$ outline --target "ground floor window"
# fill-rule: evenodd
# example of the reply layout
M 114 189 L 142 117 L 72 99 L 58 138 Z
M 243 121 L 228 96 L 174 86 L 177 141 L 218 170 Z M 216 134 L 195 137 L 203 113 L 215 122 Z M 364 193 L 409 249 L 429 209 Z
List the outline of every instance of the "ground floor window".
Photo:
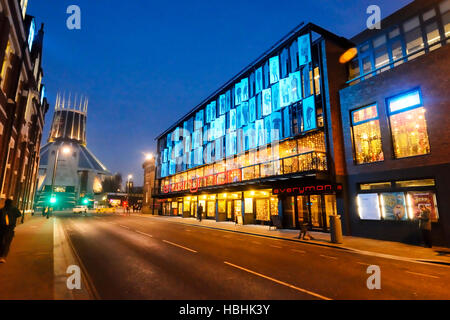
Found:
M 270 219 L 270 208 L 269 199 L 256 199 L 256 220 L 267 221 L 271 220 Z
M 428 211 L 433 222 L 437 222 L 439 218 L 435 191 L 425 190 L 423 191 L 409 191 L 389 192 L 367 193 L 357 194 L 357 204 L 359 217 L 363 220 L 380 220 L 403 221 L 415 220 L 424 210 Z

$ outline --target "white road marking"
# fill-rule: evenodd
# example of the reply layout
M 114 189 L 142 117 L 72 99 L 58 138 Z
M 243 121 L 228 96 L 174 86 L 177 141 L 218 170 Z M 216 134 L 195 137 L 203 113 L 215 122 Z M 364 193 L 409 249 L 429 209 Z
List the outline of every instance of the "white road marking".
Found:
M 288 283 L 281 281 L 265 275 L 259 273 L 231 263 L 225 261 L 224 263 L 235 268 L 239 269 L 258 276 L 269 280 L 274 282 L 288 287 L 301 292 L 311 295 L 324 300 L 332 300 L 332 299 L 321 295 L 311 291 L 297 287 Z
M 439 279 L 439 277 L 426 274 L 419 273 L 408 271 L 405 272 L 408 273 L 421 276 L 426 277 Z
M 180 247 L 180 248 L 196 253 L 198 252 L 194 250 L 180 245 L 166 240 L 161 240 L 164 242 L 170 244 L 174 246 Z
M 185 231 L 190 232 L 192 231 L 189 229 L 185 229 Z
M 119 226 L 127 229 L 131 229 L 130 228 L 124 225 L 119 224 Z
M 370 266 L 372 264 L 361 262 L 359 262 L 359 261 L 355 263 L 366 266 Z
M 323 255 L 322 254 L 319 256 L 323 256 L 322 257 L 336 260 L 339 258 L 331 256 Z
M 306 253 L 306 251 L 294 249 L 291 249 L 292 251 L 300 253 Z
M 136 230 L 134 231 L 136 232 L 143 235 L 150 237 L 154 237 L 153 236 L 144 232 L 143 232 Z
M 252 243 L 260 245 L 261 243 L 256 241 L 252 241 Z
M 281 249 L 282 247 L 281 246 L 271 245 L 270 246 L 270 247 L 279 248 Z

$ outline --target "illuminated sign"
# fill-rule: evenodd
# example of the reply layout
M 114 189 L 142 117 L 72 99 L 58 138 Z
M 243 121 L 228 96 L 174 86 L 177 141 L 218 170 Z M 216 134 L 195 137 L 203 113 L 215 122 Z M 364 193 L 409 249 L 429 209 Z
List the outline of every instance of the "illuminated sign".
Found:
M 343 187 L 339 184 L 320 184 L 316 185 L 300 186 L 295 187 L 277 188 L 273 188 L 272 193 L 275 195 L 291 195 L 312 194 L 321 193 L 338 192 L 342 191 Z

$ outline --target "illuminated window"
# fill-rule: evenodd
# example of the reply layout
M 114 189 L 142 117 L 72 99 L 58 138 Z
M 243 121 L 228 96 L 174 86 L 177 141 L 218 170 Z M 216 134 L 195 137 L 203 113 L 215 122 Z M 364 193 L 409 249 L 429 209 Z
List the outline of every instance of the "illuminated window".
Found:
M 379 182 L 377 183 L 372 183 L 360 184 L 360 190 L 370 190 L 383 189 L 387 189 L 391 188 L 391 182 Z
M 417 16 L 407 21 L 403 25 L 405 35 L 406 51 L 408 55 L 414 52 L 419 51 L 418 53 L 414 55 L 409 57 L 409 59 L 413 59 L 425 53 L 425 52 L 419 50 L 422 50 L 424 46 L 424 42 L 422 36 L 422 30 L 421 32 L 419 17 Z
M 395 157 L 400 158 L 428 154 L 430 151 L 425 114 L 425 108 L 423 107 L 419 90 L 414 90 L 414 91 L 388 99 L 388 109 L 390 116 L 391 131 L 394 147 Z
M 4 78 L 5 80 L 7 70 L 8 68 L 8 64 L 11 52 L 12 52 L 10 43 L 8 40 L 7 45 L 5 51 L 5 53 L 2 65 L 1 74 L 1 80 L 4 84 Z
M 352 127 L 354 144 L 355 158 L 356 163 L 359 164 L 375 162 L 384 160 L 384 155 L 382 150 L 382 146 L 379 122 L 378 118 L 377 105 L 371 105 L 352 112 Z

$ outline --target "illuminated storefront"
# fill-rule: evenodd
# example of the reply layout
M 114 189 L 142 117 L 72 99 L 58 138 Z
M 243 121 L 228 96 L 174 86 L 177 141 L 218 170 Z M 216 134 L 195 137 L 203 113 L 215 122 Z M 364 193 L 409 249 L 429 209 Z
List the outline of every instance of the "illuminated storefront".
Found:
M 199 206 L 203 208 L 203 218 L 249 224 L 269 224 L 273 216 L 280 216 L 287 228 L 298 228 L 304 223 L 322 230 L 328 230 L 327 216 L 336 213 L 336 194 L 334 190 L 325 196 L 320 192 L 303 197 L 294 195 L 294 203 L 305 202 L 308 214 L 295 210 L 290 213 L 290 195 L 272 192 L 281 185 L 297 185 L 336 184 L 335 155 L 340 152 L 338 146 L 331 154 L 328 149 L 335 141 L 334 129 L 326 119 L 330 115 L 329 94 L 337 95 L 337 88 L 329 84 L 324 86 L 328 79 L 325 66 L 327 51 L 332 49 L 344 53 L 351 46 L 347 41 L 312 24 L 300 26 L 247 68 L 173 125 L 157 138 L 158 142 L 157 170 L 158 192 L 157 197 L 162 205 L 161 214 L 196 217 Z
M 448 77 L 450 62 L 449 36 L 450 18 L 450 0 L 433 0 L 429 1 L 415 1 L 386 19 L 381 30 L 369 32 L 365 31 L 353 38 L 359 53 L 349 64 L 350 77 L 345 88 L 340 91 L 340 99 L 347 169 L 348 227 L 353 235 L 413 243 L 421 243 L 418 219 L 421 212 L 428 212 L 431 217 L 433 243 L 437 245 L 450 246 L 450 204 L 447 198 L 450 187 L 449 140 L 450 134 Z

